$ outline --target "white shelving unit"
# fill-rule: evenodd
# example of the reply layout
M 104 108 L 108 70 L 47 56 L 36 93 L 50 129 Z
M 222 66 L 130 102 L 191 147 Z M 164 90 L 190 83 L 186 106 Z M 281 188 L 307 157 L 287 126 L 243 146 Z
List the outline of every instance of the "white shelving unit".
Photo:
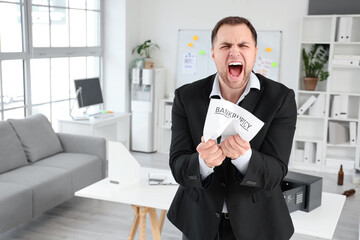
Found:
M 329 78 L 325 81 L 319 82 L 314 92 L 305 90 L 303 82 L 304 73 L 302 59 L 300 62 L 298 83 L 298 88 L 296 92 L 296 97 L 298 108 L 311 96 L 317 97 L 321 94 L 325 95 L 324 115 L 320 116 L 309 115 L 309 110 L 302 115 L 298 115 L 297 126 L 294 141 L 290 167 L 301 169 L 331 172 L 338 172 L 341 163 L 346 172 L 354 172 L 354 168 L 360 170 L 360 132 L 359 128 L 360 122 L 360 63 L 354 66 L 342 66 L 333 64 L 332 61 L 335 55 L 355 55 L 360 56 L 360 15 L 325 15 L 315 16 L 316 15 L 303 17 L 302 21 L 300 47 L 300 58 L 303 47 L 308 50 L 314 44 L 329 44 L 329 60 L 327 68 L 330 74 Z M 356 126 L 356 144 L 351 144 L 350 141 L 337 144 L 329 143 L 329 122 L 338 123 L 346 129 L 349 129 L 350 122 L 354 122 Z M 334 96 L 344 96 L 348 99 L 347 116 L 344 118 L 337 118 L 332 116 L 332 105 Z M 351 37 L 350 41 L 343 42 L 337 38 L 344 28 L 340 23 L 340 19 L 351 18 L 351 23 L 348 32 Z M 310 160 L 304 160 L 308 154 L 313 154 Z M 309 143 L 313 144 L 309 150 Z M 351 135 L 348 130 L 347 134 Z

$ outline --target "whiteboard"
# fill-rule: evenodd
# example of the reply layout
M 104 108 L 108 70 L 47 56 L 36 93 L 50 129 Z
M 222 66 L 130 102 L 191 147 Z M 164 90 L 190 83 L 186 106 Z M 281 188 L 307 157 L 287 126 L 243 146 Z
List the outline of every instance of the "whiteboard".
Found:
M 211 30 L 179 30 L 178 35 L 177 61 L 176 74 L 176 87 L 204 78 L 217 72 L 216 67 L 211 56 Z M 279 79 L 280 56 L 281 44 L 281 31 L 258 31 L 258 55 L 253 69 L 255 73 L 259 73 L 273 80 L 278 81 Z

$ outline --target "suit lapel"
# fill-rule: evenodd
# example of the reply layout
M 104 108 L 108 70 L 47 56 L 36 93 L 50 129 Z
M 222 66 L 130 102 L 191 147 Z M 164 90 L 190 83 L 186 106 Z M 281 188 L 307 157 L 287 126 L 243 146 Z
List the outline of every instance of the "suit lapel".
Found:
M 245 97 L 239 104 L 239 105 L 250 112 L 253 112 L 261 96 L 263 91 L 264 91 L 264 87 L 259 78 L 260 84 L 260 90 L 252 88 L 248 94 Z
M 207 112 L 210 101 L 210 97 L 209 97 L 212 90 L 213 84 L 215 77 L 215 75 L 211 75 L 213 76 L 209 76 L 210 80 L 206 86 L 205 88 L 204 86 L 202 93 L 204 105 L 203 103 L 202 105 L 204 108 L 206 114 Z

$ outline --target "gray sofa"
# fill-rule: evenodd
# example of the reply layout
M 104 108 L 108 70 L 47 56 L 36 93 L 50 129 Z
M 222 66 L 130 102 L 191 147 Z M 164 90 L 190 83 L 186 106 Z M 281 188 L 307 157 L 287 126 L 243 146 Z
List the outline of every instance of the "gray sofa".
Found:
M 60 133 L 54 132 L 48 119 L 44 115 L 38 114 L 24 119 L 10 119 L 6 121 L 0 121 L 0 232 L 3 232 L 33 218 L 73 197 L 76 191 L 102 179 L 105 177 L 105 167 L 106 145 L 105 140 L 101 138 Z

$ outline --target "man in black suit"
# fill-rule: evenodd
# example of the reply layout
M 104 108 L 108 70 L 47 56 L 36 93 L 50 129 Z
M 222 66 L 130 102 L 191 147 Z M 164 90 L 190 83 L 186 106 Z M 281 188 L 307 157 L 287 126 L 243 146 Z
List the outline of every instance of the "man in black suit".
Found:
M 227 17 L 218 22 L 212 32 L 212 56 L 217 68 L 217 74 L 176 89 L 172 113 L 172 135 L 170 151 L 170 166 L 174 177 L 180 185 L 168 213 L 169 220 L 183 232 L 183 239 L 198 240 L 232 239 L 241 240 L 285 240 L 292 236 L 294 229 L 280 186 L 288 170 L 288 164 L 296 122 L 297 111 L 293 91 L 279 83 L 252 72 L 257 53 L 257 35 L 255 29 L 247 19 L 239 17 Z M 247 142 L 237 135 L 223 139 L 204 141 L 203 130 L 210 98 L 224 99 L 240 105 L 264 122 L 264 126 L 251 141 Z

